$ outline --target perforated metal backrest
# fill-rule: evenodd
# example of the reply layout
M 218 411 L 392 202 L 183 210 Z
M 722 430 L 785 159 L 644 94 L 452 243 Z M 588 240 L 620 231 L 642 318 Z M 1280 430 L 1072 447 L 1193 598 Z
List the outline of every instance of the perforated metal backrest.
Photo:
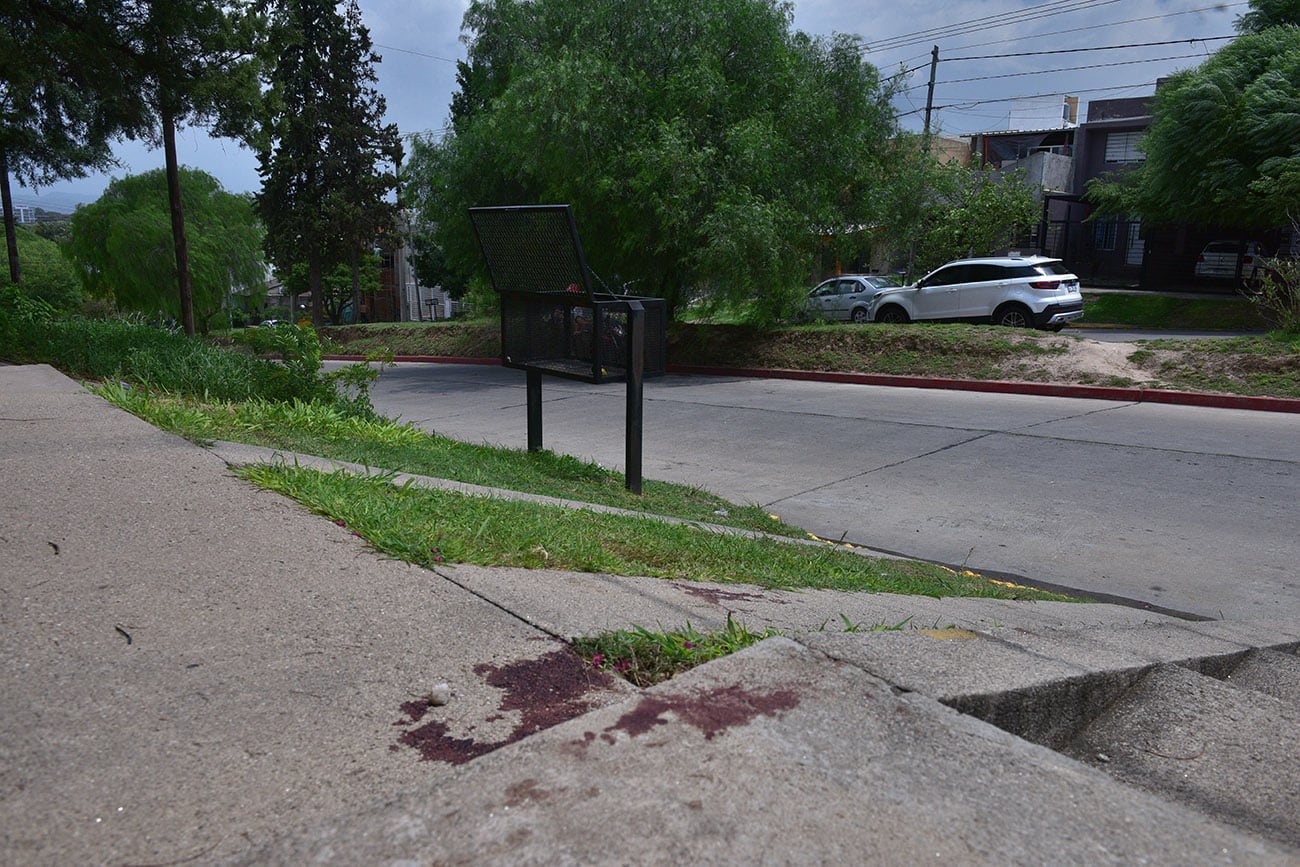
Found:
M 495 288 L 498 292 L 529 292 L 540 293 L 577 290 L 592 298 L 589 274 L 570 207 L 566 205 L 471 207 L 470 215 Z

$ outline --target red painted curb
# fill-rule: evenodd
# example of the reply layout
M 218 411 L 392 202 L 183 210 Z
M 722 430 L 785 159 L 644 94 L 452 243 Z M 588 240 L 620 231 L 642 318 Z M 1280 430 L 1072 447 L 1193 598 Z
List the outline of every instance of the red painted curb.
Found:
M 1151 389 L 996 381 L 976 381 L 928 377 L 754 368 L 734 368 L 668 364 L 667 372 L 675 374 L 781 379 L 868 385 L 1075 398 L 1291 413 L 1300 413 L 1300 399 L 1213 394 Z M 395 356 L 394 361 L 405 362 L 499 365 L 500 359 L 433 356 Z M 361 361 L 363 356 L 324 355 L 328 360 Z

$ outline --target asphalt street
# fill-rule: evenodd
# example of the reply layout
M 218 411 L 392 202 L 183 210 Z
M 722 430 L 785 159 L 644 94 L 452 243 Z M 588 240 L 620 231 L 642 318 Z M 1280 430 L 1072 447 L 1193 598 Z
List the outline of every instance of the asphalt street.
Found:
M 1300 415 L 1087 400 L 739 378 L 672 376 L 646 382 L 643 468 L 646 477 L 699 485 L 735 501 L 754 502 L 811 532 L 881 550 L 1150 604 L 1207 617 L 1294 619 L 1300 615 L 1300 518 Z M 407 363 L 384 373 L 372 392 L 378 410 L 456 439 L 522 448 L 526 445 L 524 373 L 493 366 Z M 543 378 L 544 446 L 621 469 L 624 457 L 624 389 Z

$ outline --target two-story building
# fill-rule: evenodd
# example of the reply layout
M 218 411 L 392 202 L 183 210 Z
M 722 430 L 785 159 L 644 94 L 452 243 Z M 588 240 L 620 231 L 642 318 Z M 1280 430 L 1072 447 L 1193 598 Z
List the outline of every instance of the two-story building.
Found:
M 1027 182 L 1041 188 L 1042 216 L 1039 226 L 1025 245 L 1061 259 L 1088 284 L 1214 292 L 1235 292 L 1236 281 L 1231 277 L 1197 275 L 1197 262 L 1208 245 L 1215 241 L 1255 242 L 1269 253 L 1296 246 L 1298 240 L 1281 231 L 1251 234 L 1229 226 L 1191 225 L 1145 226 L 1138 216 L 1098 216 L 1085 198 L 1088 182 L 1095 178 L 1119 175 L 1145 160 L 1138 143 L 1152 121 L 1151 107 L 1154 95 L 1089 101 L 1085 120 L 1076 126 L 1008 130 L 970 135 L 971 158 L 997 171 L 1021 170 Z

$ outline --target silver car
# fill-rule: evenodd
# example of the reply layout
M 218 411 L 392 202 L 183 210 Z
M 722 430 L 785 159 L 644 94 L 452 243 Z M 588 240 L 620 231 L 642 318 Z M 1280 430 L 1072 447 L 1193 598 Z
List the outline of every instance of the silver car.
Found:
M 863 323 L 870 320 L 870 302 L 880 291 L 901 285 L 890 278 L 877 275 L 841 275 L 822 282 L 808 293 L 808 306 L 815 314 L 826 318 Z

